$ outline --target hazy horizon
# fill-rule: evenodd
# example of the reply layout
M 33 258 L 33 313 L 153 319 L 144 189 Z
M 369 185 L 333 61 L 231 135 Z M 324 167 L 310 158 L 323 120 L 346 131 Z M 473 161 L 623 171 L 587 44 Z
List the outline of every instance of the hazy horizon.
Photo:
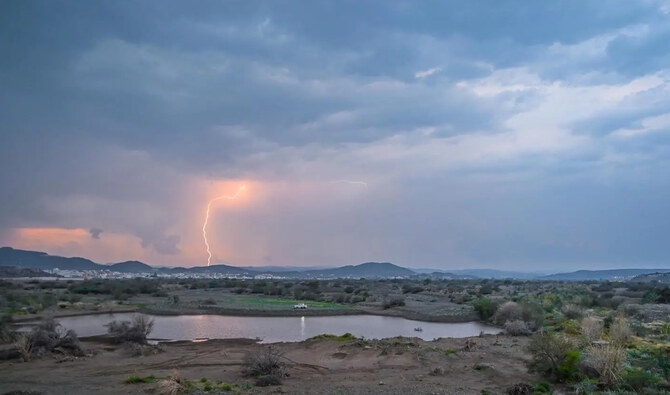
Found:
M 337 2 L 238 1 L 185 3 L 170 1 L 113 2 L 17 1 L 0 1 L 0 161 L 0 245 L 64 256 L 81 256 L 97 262 L 141 261 L 154 266 L 205 266 L 208 260 L 205 230 L 213 262 L 237 266 L 343 266 L 375 261 L 411 268 L 460 269 L 475 268 L 544 272 L 621 268 L 670 268 L 670 51 L 670 5 L 669 1 L 455 2 L 451 1 Z

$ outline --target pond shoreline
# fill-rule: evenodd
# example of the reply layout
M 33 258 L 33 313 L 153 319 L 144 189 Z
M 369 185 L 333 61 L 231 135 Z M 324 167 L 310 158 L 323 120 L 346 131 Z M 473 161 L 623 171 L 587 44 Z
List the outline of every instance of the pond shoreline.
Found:
M 389 309 L 385 310 L 377 309 L 318 309 L 296 310 L 264 310 L 258 309 L 212 308 L 188 308 L 164 309 L 153 307 L 128 307 L 119 309 L 70 311 L 60 310 L 55 310 L 23 316 L 13 315 L 13 322 L 18 323 L 38 320 L 46 317 L 61 318 L 91 315 L 99 315 L 121 313 L 138 313 L 162 316 L 199 315 L 207 315 L 253 317 L 319 317 L 338 316 L 371 315 L 404 318 L 410 320 L 437 323 L 459 323 L 476 322 L 489 325 L 491 324 L 480 320 L 476 314 L 449 315 L 433 315 L 404 310 Z

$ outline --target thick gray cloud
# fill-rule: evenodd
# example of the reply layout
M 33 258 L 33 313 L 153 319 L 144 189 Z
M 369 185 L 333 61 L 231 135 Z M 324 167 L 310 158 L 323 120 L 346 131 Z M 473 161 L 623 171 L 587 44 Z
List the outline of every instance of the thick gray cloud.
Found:
M 248 253 L 220 252 L 220 259 L 242 264 L 261 264 L 271 255 L 274 264 L 333 265 L 384 259 L 411 266 L 479 266 L 521 268 L 532 262 L 548 267 L 665 264 L 670 252 L 664 246 L 670 212 L 662 202 L 670 192 L 670 186 L 654 174 L 668 174 L 670 71 L 667 47 L 670 5 L 663 1 L 576 1 L 536 2 L 365 1 L 359 2 L 204 1 L 193 4 L 159 1 L 127 2 L 4 1 L 0 5 L 0 184 L 0 237 L 12 243 L 19 228 L 105 229 L 105 235 L 127 235 L 140 247 L 170 259 L 168 264 L 199 264 L 199 221 L 209 181 L 245 179 L 264 185 L 262 203 L 242 216 L 213 220 L 213 233 Z M 365 194 L 328 189 L 328 179 L 366 180 L 371 186 Z M 300 194 L 286 192 L 289 185 L 300 185 Z M 270 195 L 294 202 L 280 203 Z

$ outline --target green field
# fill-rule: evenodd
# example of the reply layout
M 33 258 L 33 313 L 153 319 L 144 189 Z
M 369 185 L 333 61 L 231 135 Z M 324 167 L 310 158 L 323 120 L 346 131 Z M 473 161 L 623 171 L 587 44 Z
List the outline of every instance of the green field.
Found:
M 295 304 L 304 303 L 310 308 L 327 309 L 350 309 L 351 307 L 337 303 L 310 301 L 287 299 L 279 299 L 258 297 L 232 296 L 226 296 L 219 301 L 218 305 L 222 307 L 226 307 L 248 309 L 278 309 L 276 310 L 292 309 Z

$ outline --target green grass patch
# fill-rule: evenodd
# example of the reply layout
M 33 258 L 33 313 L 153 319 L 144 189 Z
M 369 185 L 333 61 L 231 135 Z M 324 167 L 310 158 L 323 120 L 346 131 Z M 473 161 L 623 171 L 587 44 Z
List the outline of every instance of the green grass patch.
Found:
M 444 350 L 446 355 L 451 355 L 456 353 L 456 350 L 455 350 L 451 348 L 448 348 Z
M 331 334 L 323 334 L 317 335 L 308 340 L 315 340 L 322 339 L 336 341 L 351 341 L 359 339 L 353 335 L 349 333 L 345 333 L 344 335 L 338 336 Z
M 306 304 L 310 308 L 320 308 L 343 309 L 350 309 L 350 307 L 345 305 L 329 302 L 308 301 L 289 299 L 276 299 L 272 298 L 235 296 L 230 298 L 230 304 L 243 306 L 246 305 L 249 307 L 276 307 L 280 308 L 284 307 L 288 307 L 292 308 L 294 305 L 302 303 Z
M 157 379 L 154 375 L 150 375 L 145 377 L 133 376 L 128 377 L 125 381 L 126 384 L 132 384 L 149 383 L 153 382 Z

